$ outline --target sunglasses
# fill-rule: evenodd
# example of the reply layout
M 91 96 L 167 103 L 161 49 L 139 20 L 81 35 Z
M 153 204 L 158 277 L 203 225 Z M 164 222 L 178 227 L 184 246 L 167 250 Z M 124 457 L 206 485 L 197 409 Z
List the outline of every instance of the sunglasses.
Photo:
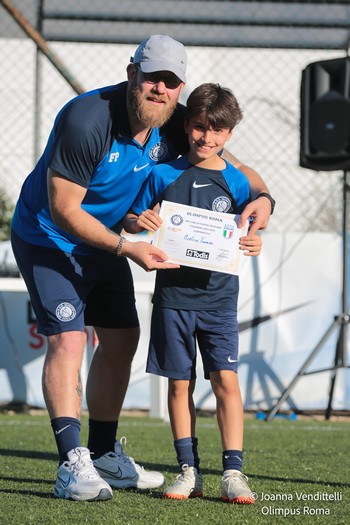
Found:
M 182 82 L 176 75 L 172 74 L 168 75 L 161 71 L 159 72 L 155 72 L 147 73 L 143 72 L 138 64 L 136 64 L 137 69 L 142 73 L 143 78 L 143 82 L 154 84 L 158 84 L 161 80 L 168 89 L 177 89 Z

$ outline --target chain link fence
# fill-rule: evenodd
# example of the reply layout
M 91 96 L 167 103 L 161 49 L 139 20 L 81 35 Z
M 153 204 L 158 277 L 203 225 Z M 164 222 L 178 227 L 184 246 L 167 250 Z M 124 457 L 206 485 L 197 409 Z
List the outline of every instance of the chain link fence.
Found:
M 188 56 L 188 81 L 180 102 L 185 103 L 190 92 L 199 84 L 205 82 L 217 82 L 232 89 L 242 107 L 244 118 L 235 131 L 228 147 L 240 160 L 254 168 L 262 175 L 277 202 L 275 214 L 270 220 L 269 232 L 306 232 L 310 231 L 337 232 L 341 230 L 343 172 L 318 172 L 299 167 L 299 123 L 301 71 L 311 62 L 346 56 L 345 51 L 333 49 L 312 49 L 312 44 L 308 44 L 308 49 L 299 49 L 296 35 L 290 49 L 270 48 L 259 48 L 259 41 L 250 47 L 223 45 L 187 45 Z M 37 53 L 37 45 L 18 28 L 9 35 L 7 24 L 17 25 L 0 4 L 0 50 L 1 56 L 0 73 L 0 188 L 15 202 L 22 183 L 43 150 L 56 114 L 61 107 L 77 94 L 43 53 Z M 76 41 L 80 39 L 78 29 L 61 22 L 58 27 L 61 41 L 48 42 L 50 47 L 74 78 L 87 90 L 126 80 L 126 67 L 138 44 L 148 34 L 162 32 L 180 39 L 171 25 L 163 24 L 161 32 L 155 22 L 147 22 L 138 38 L 129 30 L 127 39 L 121 38 L 122 43 L 99 43 L 62 41 L 65 27 L 70 40 L 74 29 Z M 168 3 L 168 16 L 178 20 L 181 4 L 196 4 L 200 8 L 201 2 L 163 2 L 162 6 Z M 95 33 L 101 34 L 102 21 L 87 20 L 79 26 L 90 32 L 92 41 Z M 12 3 L 26 7 L 25 15 L 34 21 L 36 9 L 41 2 L 25 1 Z M 211 35 L 205 34 L 207 41 L 220 41 L 220 25 L 199 26 L 202 32 L 206 26 Z M 77 19 L 87 5 L 85 0 L 76 0 L 74 13 Z M 124 2 L 95 2 L 89 4 L 109 5 L 109 9 L 119 10 Z M 233 9 L 244 2 L 212 2 Z M 293 35 L 293 24 L 288 21 L 288 27 L 279 27 L 281 32 L 288 30 L 288 35 Z M 246 24 L 243 29 L 248 36 L 254 27 Z M 56 2 L 61 8 L 66 2 Z M 348 2 L 338 2 L 341 7 Z M 170 4 L 175 12 L 169 11 Z M 51 31 L 54 26 L 51 19 Z

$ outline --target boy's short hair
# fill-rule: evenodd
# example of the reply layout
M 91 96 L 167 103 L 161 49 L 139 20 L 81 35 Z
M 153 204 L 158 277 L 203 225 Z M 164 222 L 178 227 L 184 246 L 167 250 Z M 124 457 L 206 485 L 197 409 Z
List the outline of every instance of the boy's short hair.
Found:
M 226 128 L 233 129 L 239 123 L 243 116 L 242 112 L 236 99 L 231 90 L 214 83 L 204 83 L 194 89 L 188 98 L 187 103 L 186 119 L 187 121 L 204 113 L 210 125 L 214 128 Z

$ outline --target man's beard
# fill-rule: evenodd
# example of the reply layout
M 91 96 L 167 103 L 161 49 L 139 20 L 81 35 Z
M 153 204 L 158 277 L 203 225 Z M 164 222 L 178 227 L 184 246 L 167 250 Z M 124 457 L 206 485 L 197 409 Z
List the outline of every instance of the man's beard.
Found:
M 177 101 L 161 104 L 159 108 L 144 100 L 141 95 L 140 89 L 136 86 L 130 86 L 128 92 L 128 99 L 131 107 L 140 122 L 146 126 L 152 128 L 160 127 L 168 121 L 172 114 L 176 106 Z

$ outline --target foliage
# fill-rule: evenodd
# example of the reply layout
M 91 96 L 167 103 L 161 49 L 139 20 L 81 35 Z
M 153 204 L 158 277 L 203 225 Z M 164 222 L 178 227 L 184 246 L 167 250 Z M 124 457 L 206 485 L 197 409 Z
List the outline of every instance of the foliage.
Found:
M 13 203 L 6 193 L 4 189 L 0 188 L 0 241 L 4 241 L 10 239 L 11 222 L 14 209 L 14 205 Z

